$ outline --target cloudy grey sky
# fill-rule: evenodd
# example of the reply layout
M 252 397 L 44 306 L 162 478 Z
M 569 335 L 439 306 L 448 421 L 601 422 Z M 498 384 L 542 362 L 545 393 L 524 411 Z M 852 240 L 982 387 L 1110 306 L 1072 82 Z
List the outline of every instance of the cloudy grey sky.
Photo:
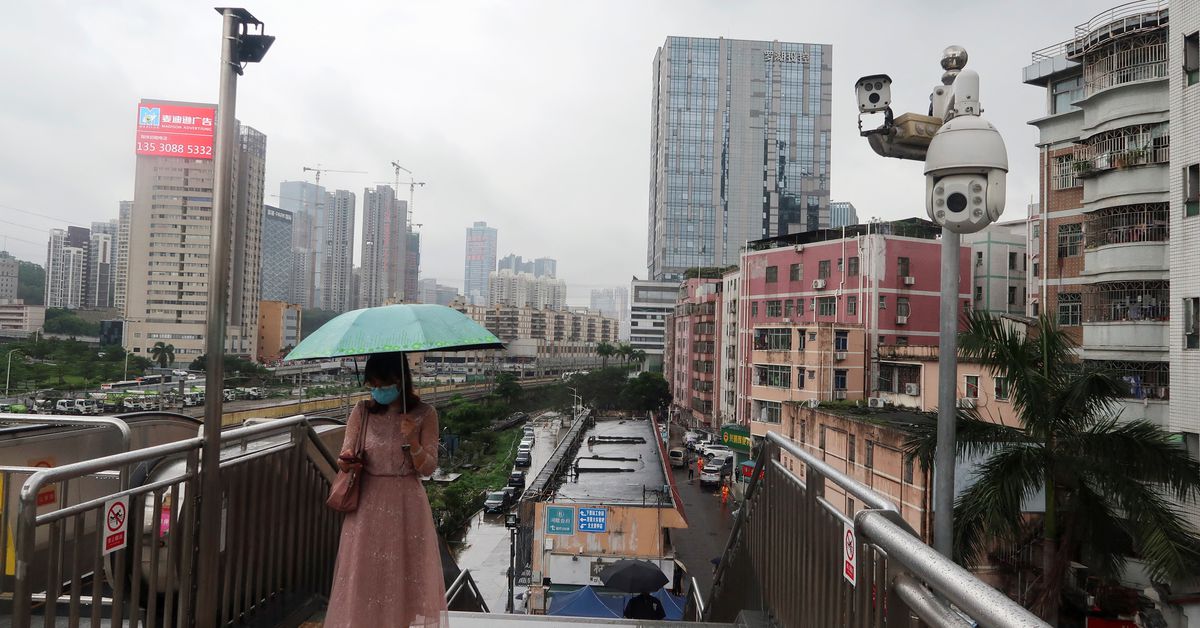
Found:
M 890 73 L 896 111 L 925 111 L 929 89 L 938 81 L 940 50 L 951 42 L 968 48 L 971 67 L 980 72 L 985 114 L 1007 138 L 1011 167 L 1005 220 L 1022 217 L 1037 188 L 1035 131 L 1025 123 L 1045 112 L 1045 93 L 1019 81 L 1032 51 L 1070 37 L 1075 25 L 1114 5 L 1116 0 L 982 2 L 977 0 L 809 1 L 423 1 L 392 2 L 255 1 L 246 6 L 279 38 L 263 63 L 249 68 L 239 85 L 238 118 L 268 135 L 267 193 L 277 194 L 279 181 L 303 179 L 302 165 L 369 171 L 368 175 L 326 175 L 323 184 L 356 191 L 393 178 L 389 163 L 396 159 L 429 184 L 416 192 L 415 221 L 422 224 L 422 276 L 462 287 L 464 229 L 477 219 L 499 228 L 499 253 L 556 257 L 572 304 L 585 304 L 590 288 L 627 284 L 632 275 L 645 277 L 651 60 L 668 34 L 825 43 L 833 45 L 832 199 L 854 202 L 861 218 L 923 215 L 921 164 L 878 158 L 857 135 L 852 83 L 862 74 Z M 46 229 L 116 217 L 118 201 L 132 196 L 136 105 L 139 98 L 216 102 L 219 20 L 210 3 L 190 0 L 18 0 L 6 6 L 0 35 L 0 245 L 22 258 L 45 263 Z

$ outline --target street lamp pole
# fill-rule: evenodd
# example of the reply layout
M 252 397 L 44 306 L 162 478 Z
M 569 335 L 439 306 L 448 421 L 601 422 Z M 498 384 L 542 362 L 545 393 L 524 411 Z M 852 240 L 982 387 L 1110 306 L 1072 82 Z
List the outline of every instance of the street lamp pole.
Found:
M 219 466 L 220 458 L 220 434 L 223 411 L 224 356 L 228 300 L 231 211 L 233 183 L 233 159 L 237 144 L 236 111 L 237 76 L 243 73 L 243 64 L 260 61 L 273 41 L 274 37 L 250 34 L 247 29 L 254 24 L 262 30 L 262 23 L 245 9 L 224 7 L 216 9 L 222 16 L 220 78 L 214 157 L 214 174 L 208 274 L 208 306 L 205 338 L 206 362 L 206 399 L 201 457 L 198 549 L 197 554 L 195 625 L 214 626 L 217 620 L 220 556 L 222 492 Z
M 510 512 L 506 515 L 505 524 L 510 533 L 510 563 L 508 571 L 508 595 L 506 612 L 513 613 L 515 609 L 515 545 L 516 537 L 519 525 L 519 516 L 515 513 Z
M 129 352 L 126 352 L 124 363 L 124 372 L 123 381 L 128 381 L 128 365 L 130 354 Z
M 11 362 L 12 354 L 22 350 L 18 348 L 8 351 L 6 370 L 5 397 L 8 397 L 9 393 L 10 384 L 11 378 Z

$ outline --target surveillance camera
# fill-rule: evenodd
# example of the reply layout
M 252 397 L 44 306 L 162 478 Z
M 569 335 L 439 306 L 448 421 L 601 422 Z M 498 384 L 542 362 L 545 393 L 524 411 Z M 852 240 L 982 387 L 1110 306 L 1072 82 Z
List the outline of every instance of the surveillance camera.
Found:
M 855 85 L 860 113 L 873 113 L 885 111 L 890 107 L 891 95 L 890 90 L 891 78 L 884 74 L 878 74 L 860 78 Z
M 1004 208 L 1008 165 L 1006 149 L 1003 140 L 993 125 L 976 115 L 961 115 L 953 118 L 941 127 L 929 145 L 926 160 L 926 208 L 931 219 L 939 225 L 959 234 L 978 232 L 999 218 Z

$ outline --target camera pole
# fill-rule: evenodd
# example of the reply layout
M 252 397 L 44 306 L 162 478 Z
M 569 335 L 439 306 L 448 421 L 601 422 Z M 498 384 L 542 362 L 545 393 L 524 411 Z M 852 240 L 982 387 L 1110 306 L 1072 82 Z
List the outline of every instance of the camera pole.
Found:
M 957 390 L 957 348 L 958 298 L 960 270 L 959 264 L 960 234 L 943 226 L 941 240 L 939 359 L 937 441 L 934 464 L 934 548 L 941 554 L 952 559 L 953 545 L 953 515 L 956 448 Z

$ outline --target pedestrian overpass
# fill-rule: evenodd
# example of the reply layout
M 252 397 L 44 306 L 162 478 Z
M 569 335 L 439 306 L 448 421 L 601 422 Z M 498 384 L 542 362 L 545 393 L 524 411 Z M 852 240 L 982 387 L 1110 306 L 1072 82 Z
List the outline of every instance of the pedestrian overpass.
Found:
M 220 462 L 222 526 L 217 577 L 205 579 L 197 571 L 197 521 L 202 467 L 199 421 L 179 414 L 139 413 L 114 417 L 0 416 L 0 626 L 194 626 L 201 612 L 212 613 L 221 626 L 318 626 L 330 585 L 340 526 L 339 517 L 323 503 L 335 471 L 333 453 L 340 444 L 344 425 L 336 419 L 299 416 L 246 423 L 222 432 Z M 901 519 L 896 505 L 813 457 L 787 438 L 771 433 L 729 538 L 711 591 L 690 596 L 683 623 L 489 613 L 470 573 L 446 564 L 448 613 L 445 624 L 454 627 L 507 625 L 626 626 L 990 626 L 1013 628 L 1045 625 L 1015 603 L 922 543 Z M 849 519 L 825 500 L 825 488 L 834 485 L 864 506 Z M 780 455 L 790 455 L 806 465 L 803 481 L 780 462 Z M 845 576 L 846 556 L 853 555 L 854 585 Z M 214 608 L 196 609 L 197 599 L 216 599 Z M 197 595 L 200 586 L 216 586 L 215 595 Z

